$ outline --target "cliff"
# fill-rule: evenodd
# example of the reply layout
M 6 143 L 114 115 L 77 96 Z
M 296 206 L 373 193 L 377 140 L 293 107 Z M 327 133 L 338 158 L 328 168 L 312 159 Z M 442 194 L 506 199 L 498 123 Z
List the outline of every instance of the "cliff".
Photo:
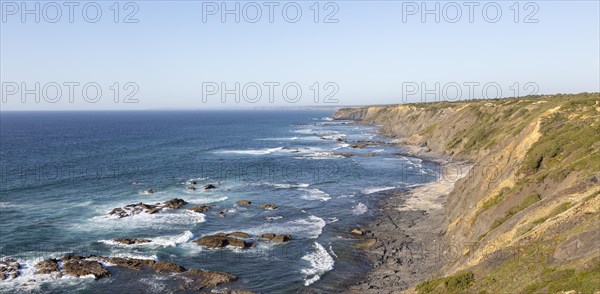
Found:
M 421 293 L 465 292 L 474 293 L 553 293 L 564 290 L 575 290 L 585 293 L 600 291 L 600 178 L 600 93 L 583 93 L 571 95 L 540 96 L 508 99 L 426 103 L 339 109 L 333 118 L 358 120 L 363 123 L 381 125 L 381 132 L 387 136 L 400 139 L 405 144 L 425 147 L 433 152 L 442 153 L 453 159 L 470 161 L 474 164 L 467 176 L 457 182 L 447 199 L 444 226 L 446 242 L 449 246 L 444 252 L 447 262 L 443 270 L 417 286 L 416 290 Z

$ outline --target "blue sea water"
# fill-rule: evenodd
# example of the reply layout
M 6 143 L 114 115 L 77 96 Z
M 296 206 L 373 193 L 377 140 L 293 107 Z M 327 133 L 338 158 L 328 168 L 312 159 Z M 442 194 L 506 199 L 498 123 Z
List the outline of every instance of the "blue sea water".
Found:
M 264 293 L 329 292 L 340 291 L 339 286 L 357 281 L 370 267 L 353 246 L 357 240 L 348 234 L 349 227 L 363 223 L 375 214 L 375 201 L 385 191 L 400 190 L 437 179 L 436 165 L 416 158 L 399 156 L 400 147 L 391 146 L 371 146 L 359 149 L 350 146 L 354 140 L 388 140 L 377 136 L 375 127 L 330 120 L 331 111 L 157 111 L 135 112 L 3 112 L 0 117 L 0 255 L 14 257 L 24 265 L 19 278 L 0 282 L 0 292 L 26 291 L 33 292 L 139 293 L 176 291 L 175 281 L 168 276 L 144 272 L 134 273 L 109 267 L 113 275 L 109 278 L 54 278 L 33 274 L 33 266 L 37 261 L 66 254 L 139 257 L 170 260 L 186 267 L 230 272 L 239 277 L 239 281 L 218 288 L 246 289 Z M 242 231 L 255 235 L 266 233 L 284 233 L 292 235 L 293 240 L 282 244 L 259 241 L 256 248 L 211 250 L 199 247 L 192 242 L 205 234 Z M 149 203 L 161 202 L 179 197 L 193 205 L 208 204 L 214 207 L 204 214 L 178 209 L 117 219 L 107 215 L 110 209 L 140 202 Z M 118 245 L 110 240 L 123 237 L 152 239 L 151 243 L 139 245 Z M 185 188 L 195 179 L 198 187 L 211 182 L 218 189 L 189 191 Z M 262 203 L 274 203 L 280 208 L 272 211 L 260 209 Z M 255 205 L 243 208 L 235 203 L 242 198 L 252 201 Z M 344 157 L 341 153 L 368 153 L 376 155 Z M 151 187 L 156 192 L 149 194 L 143 192 Z M 225 211 L 225 217 L 217 215 L 217 211 Z

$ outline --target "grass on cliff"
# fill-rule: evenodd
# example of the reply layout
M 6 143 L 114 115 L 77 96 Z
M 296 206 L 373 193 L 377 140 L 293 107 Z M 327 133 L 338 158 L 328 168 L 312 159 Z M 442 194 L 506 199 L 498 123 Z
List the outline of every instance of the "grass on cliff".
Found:
M 416 289 L 419 294 L 438 293 L 455 293 L 466 290 L 474 284 L 475 280 L 473 272 L 468 271 L 468 272 L 457 273 L 457 274 L 447 277 L 433 280 L 429 280 L 422 283 L 416 286 Z
M 541 196 L 536 193 L 531 194 L 524 199 L 517 205 L 511 208 L 501 217 L 495 220 L 490 227 L 490 231 L 493 230 L 504 223 L 505 221 L 509 219 L 516 214 L 530 206 L 535 203 L 541 200 Z
M 519 171 L 524 177 L 540 173 L 536 177 L 536 181 L 541 181 L 548 177 L 555 181 L 564 179 L 570 172 L 586 170 L 592 173 L 600 171 L 600 121 L 597 109 L 600 100 L 598 98 L 570 101 L 562 104 L 560 110 L 542 121 L 540 131 L 543 135 L 528 151 Z

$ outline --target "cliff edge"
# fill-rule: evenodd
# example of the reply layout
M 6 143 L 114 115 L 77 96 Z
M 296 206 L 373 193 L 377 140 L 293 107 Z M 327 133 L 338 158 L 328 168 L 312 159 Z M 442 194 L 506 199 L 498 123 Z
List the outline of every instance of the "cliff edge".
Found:
M 339 109 L 332 117 L 336 119 L 351 119 L 367 124 L 381 125 L 380 131 L 384 135 L 398 139 L 406 145 L 416 145 L 431 151 L 445 154 L 455 160 L 470 161 L 473 165 L 467 176 L 456 182 L 447 200 L 443 228 L 445 241 L 448 247 L 444 252 L 446 263 L 443 269 L 408 290 L 423 293 L 552 293 L 575 290 L 580 293 L 595 293 L 600 290 L 600 120 L 600 93 L 581 93 L 488 100 L 424 103 Z

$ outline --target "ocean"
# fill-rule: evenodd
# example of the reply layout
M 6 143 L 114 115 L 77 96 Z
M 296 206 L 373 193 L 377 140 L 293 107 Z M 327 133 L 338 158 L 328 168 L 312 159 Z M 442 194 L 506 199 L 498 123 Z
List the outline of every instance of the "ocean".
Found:
M 63 277 L 58 279 L 45 275 L 34 275 L 34 264 L 44 259 L 67 254 L 138 257 L 172 261 L 185 267 L 233 273 L 240 279 L 217 289 L 244 289 L 267 293 L 332 292 L 341 290 L 340 285 L 355 283 L 370 267 L 360 252 L 354 248 L 357 239 L 349 234 L 349 227 L 363 224 L 376 214 L 376 200 L 386 193 L 403 190 L 438 179 L 437 164 L 416 158 L 398 155 L 402 149 L 389 143 L 352 148 L 360 140 L 392 142 L 376 133 L 377 127 L 330 119 L 331 111 L 281 110 L 241 111 L 2 112 L 0 117 L 0 255 L 16 258 L 23 266 L 20 277 L 0 282 L 0 292 L 166 293 L 179 291 L 172 277 L 151 272 L 134 272 L 110 268 L 112 276 L 104 279 Z M 293 240 L 279 244 L 259 240 L 256 247 L 247 249 L 206 249 L 192 242 L 207 234 L 242 231 L 254 236 L 265 233 L 290 234 Z M 107 214 L 114 208 L 141 202 L 150 203 L 161 202 L 179 197 L 189 203 L 184 208 L 165 210 L 155 214 L 141 214 L 118 219 Z M 114 242 L 114 238 L 146 238 L 153 242 L 134 245 L 125 245 Z M 201 214 L 184 209 L 199 204 L 212 205 L 213 209 Z M 277 210 L 264 210 L 259 206 L 266 203 L 278 205 Z M 240 206 L 235 203 L 242 199 L 253 201 L 253 206 Z M 214 183 L 217 189 L 203 190 L 201 186 Z M 193 180 L 198 183 L 195 192 L 187 189 Z

